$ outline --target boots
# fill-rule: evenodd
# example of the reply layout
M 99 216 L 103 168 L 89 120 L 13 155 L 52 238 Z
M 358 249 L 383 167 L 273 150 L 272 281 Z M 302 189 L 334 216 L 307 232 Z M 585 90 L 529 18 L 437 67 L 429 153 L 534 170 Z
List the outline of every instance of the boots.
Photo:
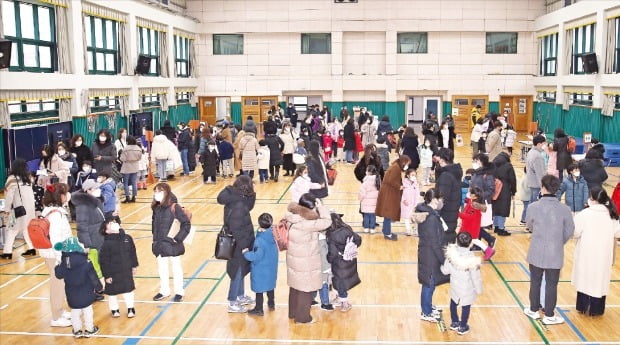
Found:
M 279 170 L 276 170 L 274 174 L 274 182 L 278 182 L 279 172 Z
M 124 201 L 121 203 L 130 203 L 131 201 L 130 197 L 128 196 L 126 196 Z M 135 200 L 135 197 L 134 198 Z
M 136 197 L 134 196 L 133 195 L 130 202 L 133 203 L 137 202 L 136 201 Z

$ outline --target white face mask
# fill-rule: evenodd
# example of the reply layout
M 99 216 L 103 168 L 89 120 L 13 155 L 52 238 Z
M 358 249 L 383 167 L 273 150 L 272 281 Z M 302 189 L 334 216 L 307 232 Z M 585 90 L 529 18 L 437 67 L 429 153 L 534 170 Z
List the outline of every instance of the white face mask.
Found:
M 155 192 L 154 195 L 154 200 L 158 202 L 159 202 L 163 201 L 164 197 L 164 192 Z
M 78 141 L 76 141 L 75 144 L 76 147 L 80 147 L 82 145 L 82 141 L 80 140 Z
M 572 175 L 577 178 L 580 177 L 580 171 L 573 171 Z
M 110 229 L 111 229 L 113 233 L 115 233 L 119 232 L 120 228 L 120 225 L 117 223 L 115 222 L 110 224 Z
M 107 139 L 107 137 L 105 136 L 99 136 L 99 141 L 101 142 L 105 142 Z
M 410 165 L 406 165 L 404 166 L 403 167 L 403 171 L 404 171 L 408 170 L 409 166 Z
M 210 145 L 208 146 L 209 150 L 210 151 L 214 151 L 215 150 L 215 146 Z
M 370 124 L 372 122 L 369 120 L 368 119 L 367 124 Z
M 98 189 L 95 189 L 91 191 L 91 195 L 96 198 L 99 198 L 101 195 L 101 189 L 97 188 Z
M 439 199 L 434 199 L 430 202 L 429 206 L 434 209 L 437 210 L 441 210 L 443 207 L 443 200 Z
M 121 136 L 124 140 L 127 136 L 127 132 L 126 134 L 125 132 L 121 134 Z
M 428 147 L 430 147 L 430 145 L 431 147 L 430 142 L 425 142 L 425 146 Z
M 58 150 L 58 155 L 61 156 L 65 155 L 66 153 L 66 151 L 64 150 Z
M 473 162 L 472 164 L 472 168 L 476 170 L 480 168 L 480 164 L 477 162 Z
M 83 172 L 88 173 L 90 173 L 91 169 L 91 167 L 90 166 L 86 166 L 86 165 L 82 167 Z
M 303 173 L 305 174 L 302 174 L 302 177 L 305 179 L 309 179 L 309 175 L 307 173 Z
M 414 176 L 410 176 L 409 179 L 410 181 L 415 182 L 416 182 L 416 177 Z
M 588 199 L 587 202 L 588 206 L 591 207 L 594 205 L 593 201 L 590 199 Z

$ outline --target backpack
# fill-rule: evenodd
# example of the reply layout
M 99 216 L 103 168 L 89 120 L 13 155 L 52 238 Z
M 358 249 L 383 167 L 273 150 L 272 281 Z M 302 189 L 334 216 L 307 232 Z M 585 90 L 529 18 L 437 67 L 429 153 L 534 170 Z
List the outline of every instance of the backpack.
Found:
M 345 261 L 351 261 L 357 258 L 358 256 L 358 248 L 356 244 L 355 244 L 353 240 L 353 236 L 351 236 L 347 238 L 345 246 L 343 253 L 340 253 Z
M 283 251 L 288 249 L 288 234 L 290 227 L 290 223 L 283 217 L 276 225 L 273 230 L 273 236 L 279 251 Z
M 182 206 L 181 207 L 184 213 L 191 222 L 192 216 L 192 214 L 190 210 Z M 176 218 L 175 212 L 176 206 L 178 204 L 174 203 L 171 206 L 171 211 L 174 217 Z
M 330 169 L 326 169 L 326 172 L 328 181 L 328 185 L 334 185 L 337 175 L 337 171 L 333 168 L 328 168 Z
M 498 199 L 501 192 L 503 186 L 503 182 L 499 179 L 498 178 L 494 178 L 495 188 L 494 193 L 492 197 L 493 202 L 494 201 Z
M 32 243 L 33 247 L 36 249 L 48 249 L 52 248 L 52 244 L 49 235 L 50 221 L 45 217 L 38 217 L 30 220 L 27 227 L 28 234 Z M 52 210 L 48 215 L 55 212 L 61 212 L 57 210 Z
M 576 149 L 577 143 L 575 138 L 571 136 L 569 136 L 567 145 L 567 149 L 570 153 L 574 153 Z

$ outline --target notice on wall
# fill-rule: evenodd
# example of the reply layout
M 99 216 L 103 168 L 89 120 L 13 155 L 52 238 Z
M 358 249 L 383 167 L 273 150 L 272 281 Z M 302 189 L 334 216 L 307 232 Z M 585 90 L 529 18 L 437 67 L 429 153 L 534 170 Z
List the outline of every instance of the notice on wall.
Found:
M 459 109 L 457 108 L 452 108 L 452 117 L 455 117 L 459 116 Z
M 526 114 L 527 112 L 527 100 L 523 98 L 519 99 L 519 107 L 518 105 L 519 110 L 519 114 Z

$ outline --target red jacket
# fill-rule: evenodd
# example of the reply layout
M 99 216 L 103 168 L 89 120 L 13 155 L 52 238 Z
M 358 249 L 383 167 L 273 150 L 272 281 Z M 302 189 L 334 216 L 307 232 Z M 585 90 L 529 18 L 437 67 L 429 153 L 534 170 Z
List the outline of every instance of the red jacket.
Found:
M 355 132 L 355 138 L 356 148 L 357 152 L 364 152 L 364 147 L 362 143 L 361 136 L 359 132 Z
M 474 204 L 470 198 L 466 198 L 464 210 L 461 212 L 459 212 L 459 217 L 462 221 L 460 232 L 468 232 L 472 237 L 472 239 L 479 239 L 482 213 L 484 211 L 486 211 L 486 205 L 475 202 Z
M 341 136 L 339 136 L 337 142 L 338 148 L 342 149 L 344 146 L 344 142 L 345 144 L 344 138 Z
M 332 137 L 328 134 L 323 134 L 322 139 L 323 148 L 325 153 L 331 153 L 332 151 L 332 145 L 333 141 Z
M 611 198 L 614 203 L 616 207 L 618 212 L 620 213 L 620 181 L 616 186 L 614 190 Z

